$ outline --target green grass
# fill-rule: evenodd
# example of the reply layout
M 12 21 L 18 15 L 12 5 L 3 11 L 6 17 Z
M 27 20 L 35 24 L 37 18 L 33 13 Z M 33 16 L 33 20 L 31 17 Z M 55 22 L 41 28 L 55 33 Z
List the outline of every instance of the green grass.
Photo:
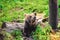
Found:
M 0 35 L 1 34 L 5 37 L 2 39 L 7 40 L 23 40 L 21 31 L 19 30 L 14 30 L 10 33 L 9 33 L 5 31 L 1 31 Z
M 38 25 L 37 28 L 35 32 L 33 32 L 33 36 L 34 40 L 50 40 L 49 36 L 50 37 L 49 35 L 50 31 L 51 30 L 50 25 L 47 24 L 43 29 L 42 26 Z
M 10 21 L 18 18 L 19 16 L 17 15 L 20 15 L 20 19 L 23 19 L 24 17 L 24 13 L 32 13 L 32 12 L 35 8 L 37 13 L 39 12 L 40 13 L 44 13 L 45 10 L 48 10 L 48 1 L 46 0 L 41 1 L 43 0 L 31 0 L 33 1 L 29 0 L 0 0 L 0 7 L 3 11 L 4 12 L 0 13 L 0 21 Z M 19 13 L 16 9 L 16 12 L 15 10 L 13 11 L 12 9 L 19 8 L 23 7 L 24 10 L 22 11 L 18 10 L 20 11 Z M 11 12 L 11 10 L 12 10 L 12 11 Z
M 0 10 L 2 10 L 2 12 L 0 12 L 0 27 L 3 21 L 10 21 L 19 19 L 23 19 L 24 17 L 24 13 L 32 13 L 33 9 L 34 10 L 36 11 L 34 12 L 40 13 L 44 13 L 46 18 L 47 16 L 48 18 L 49 12 L 48 5 L 49 7 L 48 2 L 48 0 L 0 0 Z M 41 26 L 38 26 L 36 31 L 33 33 L 32 32 L 34 40 L 38 40 L 36 39 L 41 40 L 49 40 L 49 35 L 50 29 L 48 24 L 45 28 L 41 28 Z M 12 34 L 11 36 L 11 34 L 10 33 L 6 33 L 6 35 L 5 40 L 11 40 L 10 37 L 12 37 L 13 34 L 14 36 L 15 34 L 15 38 L 12 39 L 14 40 L 22 40 L 22 38 L 20 34 L 22 33 L 18 31 L 20 30 L 15 31 L 17 30 L 13 31 Z M 58 17 L 60 18 L 60 8 L 58 8 L 58 14 L 59 16 Z M 58 5 L 60 5 L 60 0 L 58 0 Z M 20 9 L 21 7 L 22 9 L 23 10 Z M 35 10 L 35 9 L 36 9 L 37 10 Z M 59 25 L 59 27 L 60 27 L 60 26 Z
M 58 8 L 58 16 L 60 19 L 60 8 Z M 60 4 L 60 0 L 58 0 L 58 7 Z

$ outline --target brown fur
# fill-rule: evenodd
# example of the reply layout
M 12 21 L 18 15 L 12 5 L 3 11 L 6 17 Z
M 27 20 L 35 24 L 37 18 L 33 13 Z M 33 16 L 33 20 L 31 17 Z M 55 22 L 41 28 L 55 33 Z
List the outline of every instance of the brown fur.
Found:
M 36 25 L 37 27 L 36 20 L 36 14 L 25 14 L 25 22 L 24 33 L 25 36 L 28 37 L 30 36 L 32 32 L 36 30 Z

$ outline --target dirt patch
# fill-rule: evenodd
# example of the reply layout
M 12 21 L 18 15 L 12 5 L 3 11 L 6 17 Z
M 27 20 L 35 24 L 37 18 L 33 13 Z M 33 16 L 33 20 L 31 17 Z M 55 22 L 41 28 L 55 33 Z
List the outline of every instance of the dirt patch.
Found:
M 59 32 L 55 34 L 50 34 L 50 40 L 60 40 L 60 32 Z

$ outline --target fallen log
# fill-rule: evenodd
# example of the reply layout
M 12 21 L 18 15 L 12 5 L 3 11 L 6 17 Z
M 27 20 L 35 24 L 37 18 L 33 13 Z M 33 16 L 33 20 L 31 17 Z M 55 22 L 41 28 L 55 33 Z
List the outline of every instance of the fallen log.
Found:
M 3 22 L 1 28 L 2 29 L 8 32 L 12 32 L 13 30 L 17 30 L 18 29 L 22 31 L 23 33 L 25 24 L 24 22 L 22 23 L 14 21 L 15 22 Z M 37 22 L 37 26 L 40 22 L 41 21 L 38 22 L 37 20 L 36 24 Z
M 22 23 L 15 21 L 11 21 L 13 22 L 4 22 L 2 23 L 2 27 L 1 28 L 8 32 L 12 32 L 11 31 L 19 29 L 19 30 L 23 31 L 24 29 L 25 23 L 24 22 Z M 37 23 L 37 25 L 42 23 L 40 22 L 44 22 L 48 20 L 48 18 L 44 19 L 40 20 L 42 19 L 38 19 L 36 23 Z M 18 19 L 18 21 L 19 21 L 19 20 Z
M 48 17 L 43 19 L 42 18 L 42 22 L 48 22 L 49 18 Z M 60 18 L 58 18 L 58 23 L 60 23 Z
M 24 23 L 20 23 L 14 22 L 4 22 L 3 21 L 2 26 L 1 28 L 8 32 L 12 32 L 13 30 L 17 30 L 18 29 L 22 31 L 23 31 L 24 27 Z

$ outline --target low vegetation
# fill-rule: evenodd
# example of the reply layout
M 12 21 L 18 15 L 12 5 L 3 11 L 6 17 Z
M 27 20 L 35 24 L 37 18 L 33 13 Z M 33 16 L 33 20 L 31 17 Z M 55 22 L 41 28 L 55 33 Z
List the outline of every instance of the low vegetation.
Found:
M 39 14 L 42 13 L 46 15 L 44 17 L 48 17 L 49 14 L 49 4 L 48 3 L 50 2 L 48 0 L 0 0 L 0 28 L 2 24 L 2 22 L 8 22 L 8 21 L 10 22 L 14 20 L 21 20 L 21 19 L 24 19 L 24 13 L 33 13 L 33 12 L 39 13 Z M 50 30 L 51 30 L 51 28 L 50 25 L 47 23 L 45 27 L 43 27 L 40 25 L 37 26 L 37 28 L 35 32 L 32 32 L 32 37 L 34 40 L 50 40 Z M 4 31 L 0 33 L 3 34 L 5 37 L 4 37 L 4 40 L 23 40 L 23 36 L 20 30 L 15 30 L 13 32 L 10 33 L 8 33 Z M 58 16 L 60 18 L 60 8 L 58 8 Z M 60 0 L 58 0 L 58 7 L 60 5 Z M 60 22 L 58 26 L 60 28 Z M 60 36 L 59 34 L 60 32 L 57 33 Z M 60 37 L 59 37 L 60 38 Z M 59 40 L 60 40 L 60 39 Z

